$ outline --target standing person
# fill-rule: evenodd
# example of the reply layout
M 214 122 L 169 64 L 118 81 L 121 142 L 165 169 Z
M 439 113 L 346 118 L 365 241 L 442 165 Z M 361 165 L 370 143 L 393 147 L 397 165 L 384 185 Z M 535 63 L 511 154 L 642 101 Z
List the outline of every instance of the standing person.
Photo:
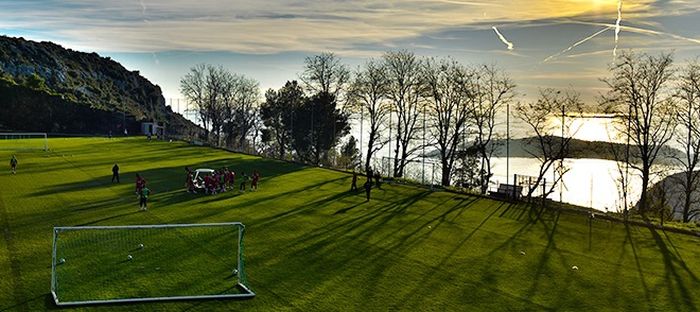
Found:
M 222 193 L 226 191 L 226 173 L 223 169 L 219 171 L 219 175 L 220 191 Z
M 18 161 L 15 155 L 12 155 L 11 160 L 10 158 L 10 162 L 11 170 L 12 174 L 16 174 L 16 169 L 18 162 Z
M 239 191 L 240 191 L 244 192 L 246 188 L 246 183 L 248 179 L 248 177 L 244 172 L 241 178 L 241 181 Z
M 196 193 L 193 179 L 194 179 L 193 175 L 191 171 L 188 171 L 187 173 L 186 182 L 187 192 Z
M 229 179 L 229 183 L 228 188 L 232 190 L 235 189 L 235 172 L 231 170 L 228 171 Z
M 139 194 L 139 202 L 140 210 L 142 211 L 146 211 L 147 209 L 147 201 L 151 191 L 144 185 Z
M 376 187 L 379 189 L 381 189 L 381 173 L 380 175 L 379 171 L 375 171 L 374 176 Z
M 258 171 L 253 171 L 251 183 L 251 191 L 254 190 L 258 191 L 257 190 L 258 182 L 260 176 Z
M 371 180 L 371 176 L 368 175 L 367 181 L 364 184 L 364 186 L 366 194 L 366 201 L 368 202 L 370 199 L 371 188 L 372 186 Z
M 204 182 L 204 186 L 205 192 L 206 194 L 210 194 L 211 188 L 211 178 L 208 176 L 204 176 L 203 180 Z
M 185 186 L 187 190 L 187 192 L 191 192 L 193 189 L 194 184 L 193 183 L 193 177 L 192 172 L 188 166 L 185 167 L 186 175 Z
M 119 174 L 119 167 L 117 163 L 116 162 L 112 168 L 113 175 L 112 176 L 112 181 L 111 181 L 113 184 L 116 178 L 117 183 L 120 183 Z
M 353 171 L 352 182 L 350 191 L 356 191 L 358 190 L 357 183 L 357 179 L 358 177 L 357 172 Z
M 212 185 L 212 194 L 217 194 L 218 192 L 218 187 L 219 181 L 218 176 L 216 172 L 214 172 L 210 177 Z
M 145 181 L 137 172 L 136 174 L 135 189 L 135 193 L 138 195 L 145 185 Z

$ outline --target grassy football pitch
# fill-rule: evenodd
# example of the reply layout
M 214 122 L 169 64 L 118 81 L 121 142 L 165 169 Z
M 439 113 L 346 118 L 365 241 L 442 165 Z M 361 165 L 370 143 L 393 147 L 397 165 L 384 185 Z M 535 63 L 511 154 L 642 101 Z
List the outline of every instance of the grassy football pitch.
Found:
M 349 193 L 351 175 L 173 142 L 148 142 L 141 138 L 116 139 L 94 138 L 49 139 L 50 153 L 37 150 L 13 150 L 12 141 L 0 141 L 0 236 L 0 311 L 57 310 L 50 295 L 52 228 L 56 226 L 239 222 L 245 223 L 245 266 L 250 286 L 257 296 L 248 300 L 213 300 L 107 305 L 79 309 L 134 311 L 213 311 L 217 310 L 304 311 L 385 311 L 389 310 L 432 311 L 544 311 L 700 311 L 700 238 L 600 220 L 590 221 L 587 216 L 419 188 L 384 184 L 381 190 L 373 190 L 371 202 L 365 202 L 363 193 Z M 224 276 L 216 270 L 221 257 L 206 250 L 220 250 L 216 238 L 191 239 L 186 245 L 166 236 L 144 244 L 144 251 L 133 251 L 135 261 L 155 243 L 173 242 L 150 267 L 171 268 L 162 273 L 123 267 L 124 252 L 111 253 L 93 242 L 80 245 L 89 253 L 83 258 L 71 256 L 99 268 L 115 266 L 98 274 L 83 271 L 66 274 L 65 295 L 70 296 L 120 296 L 114 289 L 144 293 L 167 286 L 186 294 L 212 290 L 226 292 Z M 195 195 L 184 192 L 185 168 L 219 168 L 226 165 L 237 172 L 257 170 L 263 175 L 258 192 Z M 148 211 L 140 213 L 134 193 L 134 177 L 137 172 L 146 178 L 152 193 Z M 111 166 L 116 162 L 121 166 L 122 183 L 111 183 Z M 9 173 L 9 158 L 15 152 L 20 162 L 16 176 Z M 201 264 L 212 270 L 209 275 L 187 269 Z M 128 282 L 135 284 L 149 289 L 131 289 Z M 179 265 L 178 259 L 197 262 Z M 97 238 L 102 243 L 113 238 Z

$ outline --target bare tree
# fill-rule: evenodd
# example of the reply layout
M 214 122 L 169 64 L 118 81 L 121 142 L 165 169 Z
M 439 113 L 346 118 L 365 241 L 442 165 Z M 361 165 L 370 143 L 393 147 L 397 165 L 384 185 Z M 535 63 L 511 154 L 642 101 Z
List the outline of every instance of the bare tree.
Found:
M 470 109 L 469 122 L 473 129 L 474 135 L 474 147 L 480 158 L 480 188 L 481 194 L 485 194 L 488 189 L 488 184 L 492 176 L 491 159 L 498 145 L 494 143 L 497 135 L 495 131 L 496 121 L 496 114 L 507 104 L 513 101 L 515 94 L 515 90 L 516 86 L 504 71 L 500 70 L 494 66 L 487 66 L 485 65 L 478 70 L 476 83 L 473 84 L 472 89 L 474 100 L 470 102 L 472 106 Z
M 558 171 L 549 189 L 543 194 L 543 198 L 552 193 L 556 185 L 561 182 L 563 175 L 569 170 L 562 165 L 557 167 L 556 163 L 563 160 L 569 156 L 570 143 L 577 129 L 572 129 L 573 119 L 565 119 L 562 125 L 564 136 L 560 137 L 553 134 L 558 130 L 551 121 L 551 117 L 561 114 L 580 114 L 583 109 L 583 105 L 579 98 L 579 94 L 570 90 L 563 92 L 548 88 L 540 90 L 538 101 L 527 103 L 519 103 L 515 108 L 515 116 L 522 120 L 527 124 L 534 135 L 527 143 L 526 151 L 540 162 L 538 174 L 535 182 L 528 191 L 527 197 L 531 197 L 534 191 L 543 185 L 545 175 L 551 170 Z
M 383 65 L 372 58 L 365 63 L 363 68 L 358 70 L 352 83 L 350 88 L 349 97 L 351 105 L 357 109 L 359 109 L 361 114 L 366 110 L 369 118 L 369 135 L 365 161 L 365 171 L 369 172 L 371 161 L 374 154 L 384 146 L 391 139 L 382 136 L 387 118 L 390 112 L 391 107 L 387 100 L 387 80 Z
M 643 215 L 649 207 L 647 192 L 652 172 L 652 167 L 655 163 L 663 146 L 671 140 L 674 128 L 675 110 L 669 82 L 672 78 L 672 58 L 670 54 L 662 54 L 658 56 L 652 56 L 645 54 L 638 55 L 631 52 L 625 52 L 618 58 L 619 62 L 611 67 L 612 76 L 603 80 L 610 89 L 607 95 L 603 95 L 603 102 L 608 103 L 607 112 L 617 113 L 616 124 L 621 134 L 629 139 L 629 154 L 626 158 L 627 165 L 641 174 L 642 182 L 641 196 L 639 203 L 639 210 Z
M 429 58 L 424 64 L 424 81 L 430 96 L 430 101 L 427 107 L 429 111 L 430 128 L 437 144 L 437 148 L 440 155 L 441 173 L 441 185 L 449 186 L 458 152 L 457 148 L 460 141 L 463 137 L 471 107 L 472 94 L 470 88 L 474 74 L 465 67 L 451 59 L 445 59 L 438 61 Z
M 207 141 L 209 136 L 210 121 L 206 97 L 205 80 L 206 68 L 206 64 L 197 64 L 191 68 L 189 72 L 180 80 L 180 91 L 187 100 L 195 106 L 198 118 L 202 123 L 205 133 Z
M 700 121 L 700 65 L 697 60 L 688 63 L 687 67 L 679 74 L 677 87 L 678 89 L 676 96 L 679 101 L 678 111 L 676 117 L 678 122 L 677 135 L 677 143 L 682 147 L 683 157 L 674 157 L 680 164 L 683 172 L 679 177 L 679 183 L 683 192 L 682 211 L 682 222 L 688 222 L 695 216 L 700 214 L 700 209 L 696 208 L 694 204 L 698 204 L 697 197 L 692 197 L 693 193 L 697 192 L 700 181 L 700 171 L 697 171 L 700 160 L 700 125 L 696 124 Z
M 396 143 L 394 154 L 393 175 L 400 178 L 410 157 L 421 147 L 417 145 L 411 145 L 415 141 L 418 130 L 417 123 L 423 108 L 424 92 L 421 77 L 421 61 L 411 52 L 403 50 L 386 52 L 382 57 L 387 76 L 388 96 L 397 115 L 395 138 Z
M 233 145 L 239 148 L 245 148 L 247 145 L 247 140 L 258 116 L 258 106 L 260 95 L 259 84 L 256 80 L 240 75 L 233 75 L 229 74 L 224 76 L 229 80 L 226 81 L 227 87 L 226 97 L 231 99 L 226 106 L 226 118 L 225 127 L 228 145 Z
M 304 83 L 307 90 L 314 94 L 323 93 L 331 94 L 340 102 L 346 87 L 350 80 L 350 71 L 346 65 L 342 63 L 340 59 L 332 52 L 325 52 L 318 55 L 307 57 L 305 59 L 304 70 L 299 79 Z
M 224 97 L 226 93 L 226 83 L 229 73 L 221 66 L 217 66 L 207 65 L 204 78 L 205 83 L 204 88 L 205 106 L 208 113 L 208 117 L 211 122 L 211 130 L 215 137 L 215 143 L 220 146 L 222 137 L 221 134 L 223 125 L 225 120 L 226 108 Z

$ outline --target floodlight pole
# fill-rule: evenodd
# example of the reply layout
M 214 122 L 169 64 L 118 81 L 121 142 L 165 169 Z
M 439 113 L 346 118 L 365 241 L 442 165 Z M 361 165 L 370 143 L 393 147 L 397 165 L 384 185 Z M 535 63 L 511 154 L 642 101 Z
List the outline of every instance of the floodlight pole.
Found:
M 561 109 L 562 114 L 561 127 L 561 134 L 560 149 L 563 153 L 564 145 L 564 137 L 565 109 L 565 104 L 563 101 Z M 560 160 L 560 182 L 559 180 L 560 188 L 560 203 L 564 202 L 563 201 L 563 176 L 562 178 L 563 173 L 564 167 L 563 168 L 564 155 L 560 155 L 562 156 Z
M 510 132 L 509 115 L 510 109 L 510 105 L 509 101 L 506 101 L 507 105 L 506 124 L 507 128 L 506 135 L 506 184 L 508 184 L 510 175 L 509 172 L 509 148 Z M 514 185 L 516 181 L 514 179 Z
M 388 162 L 387 177 L 393 177 L 393 170 L 391 156 L 391 151 L 392 131 L 391 133 L 392 127 L 392 112 L 390 109 L 389 114 L 389 128 L 388 155 Z M 391 175 L 389 175 L 390 173 L 391 171 Z
M 364 106 L 360 105 L 360 133 L 359 137 L 360 149 L 361 151 L 364 149 L 363 144 L 363 134 L 364 136 L 363 127 L 363 107 Z M 363 153 L 361 152 L 360 155 L 360 167 L 361 167 L 363 156 L 362 158 Z
M 422 161 L 422 183 L 424 186 L 425 182 L 425 161 L 426 153 L 425 155 L 426 135 L 426 106 L 428 105 L 424 105 L 423 108 L 423 132 Z

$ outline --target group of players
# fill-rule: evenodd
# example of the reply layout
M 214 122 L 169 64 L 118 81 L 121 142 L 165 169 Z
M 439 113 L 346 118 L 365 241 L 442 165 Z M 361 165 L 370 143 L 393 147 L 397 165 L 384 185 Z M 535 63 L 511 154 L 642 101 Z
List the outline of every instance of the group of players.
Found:
M 378 188 L 376 189 L 381 189 L 381 175 L 379 171 L 373 171 L 371 167 L 367 171 L 366 176 L 367 180 L 363 185 L 366 195 L 366 201 L 370 201 L 370 195 L 373 184 L 372 181 L 373 178 L 375 180 L 374 185 Z M 353 170 L 352 182 L 350 191 L 358 191 L 357 180 L 358 182 L 358 173 Z
M 195 181 L 195 172 L 186 167 L 187 176 L 185 185 L 189 193 L 197 193 L 197 189 L 203 189 L 206 194 L 214 195 L 214 194 L 226 192 L 228 190 L 235 190 L 236 173 L 228 168 L 222 168 L 213 172 L 212 174 L 203 176 L 197 176 Z M 250 179 L 250 191 L 257 190 L 260 177 L 260 173 L 255 169 L 249 177 L 244 171 L 240 178 L 239 192 L 240 191 L 244 192 L 249 179 Z

